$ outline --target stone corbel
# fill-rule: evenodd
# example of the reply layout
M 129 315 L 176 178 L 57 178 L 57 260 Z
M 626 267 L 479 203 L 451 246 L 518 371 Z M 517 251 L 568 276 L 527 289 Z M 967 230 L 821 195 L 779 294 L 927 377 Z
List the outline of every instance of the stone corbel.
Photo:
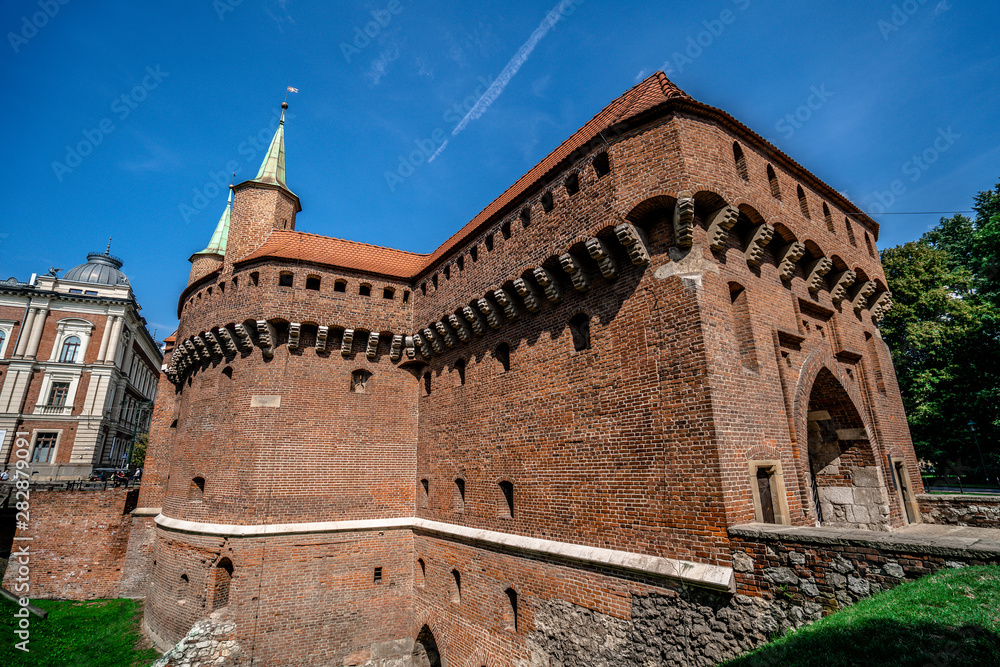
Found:
M 554 276 L 546 269 L 539 267 L 533 270 L 533 276 L 535 280 L 542 288 L 547 299 L 552 303 L 557 303 L 561 301 L 562 297 L 562 290 Z
M 574 287 L 579 292 L 587 291 L 590 287 L 590 278 L 577 258 L 569 253 L 564 253 L 558 257 L 562 269 L 569 276 Z
M 871 308 L 871 320 L 877 324 L 880 323 L 886 313 L 893 306 L 892 296 L 890 292 L 887 291 L 880 294 L 876 299 Z
M 477 306 L 479 310 L 485 317 L 490 327 L 494 329 L 498 329 L 502 323 L 496 308 L 485 297 L 479 299 L 477 302 Z
M 295 322 L 291 322 L 289 328 L 288 349 L 293 350 L 298 349 L 301 332 L 301 323 Z
M 506 290 L 501 288 L 493 291 L 493 297 L 503 310 L 506 318 L 510 321 L 515 321 L 519 319 L 520 313 L 517 307 L 513 296 Z
M 729 232 L 737 221 L 739 213 L 737 209 L 731 206 L 725 205 L 710 216 L 708 230 L 708 236 L 709 244 L 712 249 L 717 251 L 724 250 L 727 244 Z
M 352 351 L 353 341 L 355 330 L 353 329 L 344 329 L 341 340 L 341 353 L 343 357 L 349 357 Z
M 481 337 L 485 332 L 481 319 L 479 316 L 478 311 L 470 306 L 466 306 L 462 308 L 462 316 L 469 324 L 474 334 Z
M 239 352 L 238 348 L 231 332 L 225 325 L 218 328 L 218 336 L 224 347 L 227 355 L 234 356 L 238 354 Z
M 438 336 L 444 343 L 447 347 L 452 348 L 456 347 L 460 342 L 443 321 L 438 321 L 433 324 L 434 329 Z
M 526 309 L 534 314 L 539 311 L 541 307 L 541 303 L 532 285 L 527 281 L 522 278 L 518 278 L 513 281 L 514 288 L 521 297 Z
M 207 361 L 211 361 L 212 357 L 205 340 L 203 337 L 204 333 L 193 337 L 192 340 L 196 348 L 200 358 Z
M 240 323 L 236 323 L 233 327 L 237 339 L 237 343 L 240 348 L 246 350 L 252 350 L 253 346 L 252 338 L 244 325 Z
M 399 361 L 402 355 L 402 351 L 404 339 L 403 335 L 398 334 L 393 336 L 390 346 L 390 357 L 391 361 L 395 362 Z
M 445 353 L 445 348 L 442 342 L 434 332 L 429 328 L 424 328 L 421 332 L 422 336 L 432 347 L 435 353 L 440 354 Z
M 608 250 L 606 245 L 599 239 L 595 237 L 586 241 L 585 246 L 592 259 L 597 263 L 602 274 L 606 279 L 611 280 L 617 277 L 617 266 L 612 255 Z
M 675 240 L 677 246 L 682 247 L 689 247 L 693 244 L 694 232 L 695 204 L 693 194 L 689 191 L 682 191 L 678 194 L 678 198 L 675 207 L 673 221 Z
M 616 226 L 614 229 L 617 239 L 626 250 L 633 265 L 640 266 L 644 266 L 650 262 L 650 255 L 642 231 L 634 225 L 630 223 L 623 223 Z
M 268 320 L 257 320 L 256 322 L 260 346 L 262 350 L 263 357 L 266 359 L 273 359 L 276 337 L 274 326 Z
M 202 334 L 202 335 L 212 356 L 215 358 L 225 358 L 225 353 L 220 342 L 215 333 L 210 330 Z
M 831 280 L 833 284 L 831 291 L 831 300 L 836 304 L 841 302 L 847 298 L 847 289 L 852 286 L 856 280 L 856 274 L 853 270 L 847 269 L 832 276 Z
M 317 332 L 316 349 L 319 352 L 326 352 L 329 333 L 329 326 L 318 326 Z
M 404 336 L 404 344 L 406 355 L 408 359 L 412 360 L 416 358 L 415 341 L 415 336 Z
M 755 266 L 760 264 L 763 258 L 764 249 L 771 240 L 775 232 L 775 228 L 767 223 L 763 223 L 756 228 L 746 248 L 745 255 L 748 265 Z
M 781 249 L 778 254 L 778 275 L 781 280 L 786 281 L 791 280 L 794 275 L 796 263 L 804 254 L 806 250 L 804 244 L 798 241 L 794 241 Z
M 187 351 L 188 355 L 194 363 L 200 363 L 202 359 L 201 355 L 194 342 L 190 339 L 189 339 L 184 342 L 183 347 Z
M 367 342 L 366 357 L 371 360 L 375 359 L 377 355 L 378 346 L 380 338 L 380 334 L 376 332 L 369 332 L 368 340 Z
M 852 300 L 852 306 L 855 312 L 859 313 L 866 308 L 869 297 L 874 293 L 877 288 L 877 284 L 873 281 L 867 281 L 859 286 Z
M 420 333 L 413 333 L 412 339 L 415 346 L 420 349 L 422 356 L 429 358 L 433 356 L 433 350 L 428 342 L 423 337 Z
M 820 291 L 825 284 L 824 276 L 832 269 L 833 265 L 832 261 L 826 257 L 822 257 L 812 262 L 806 266 L 806 271 L 807 275 L 806 282 L 809 291 L 815 293 Z
M 464 343 L 470 341 L 472 337 L 467 324 L 464 319 L 455 314 L 452 314 L 447 317 L 447 322 L 456 333 L 459 339 Z

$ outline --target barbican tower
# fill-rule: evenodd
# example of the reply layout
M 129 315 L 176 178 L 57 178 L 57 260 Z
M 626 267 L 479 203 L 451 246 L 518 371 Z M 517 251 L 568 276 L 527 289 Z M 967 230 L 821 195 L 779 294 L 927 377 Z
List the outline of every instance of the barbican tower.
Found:
M 891 302 L 875 246 L 879 226 L 836 191 L 731 116 L 691 98 L 658 72 L 610 104 L 428 256 L 295 231 L 299 201 L 286 184 L 283 116 L 257 177 L 237 185 L 207 248 L 193 255 L 190 279 L 178 302 L 179 327 L 167 355 L 137 514 L 155 522 L 152 576 L 146 601 L 145 628 L 162 648 L 180 639 L 195 622 L 217 610 L 230 618 L 246 664 L 489 667 L 548 663 L 557 643 L 572 644 L 617 623 L 633 630 L 649 610 L 694 618 L 704 609 L 735 609 L 733 593 L 761 594 L 736 555 L 733 530 L 744 524 L 834 527 L 880 531 L 919 520 L 914 497 L 922 488 L 892 365 L 876 324 Z M 628 630 L 611 638 L 618 655 L 639 655 Z M 708 658 L 707 643 L 677 648 L 689 664 Z M 767 634 L 747 630 L 747 647 Z

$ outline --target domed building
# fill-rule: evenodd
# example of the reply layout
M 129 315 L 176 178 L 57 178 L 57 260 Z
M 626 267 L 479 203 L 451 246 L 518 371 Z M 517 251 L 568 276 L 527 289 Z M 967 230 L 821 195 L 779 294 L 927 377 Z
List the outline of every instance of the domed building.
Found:
M 123 260 L 110 255 L 110 243 L 107 251 L 87 254 L 87 261 L 59 275 L 59 268 L 23 283 L 13 278 L 0 283 L 0 406 L 0 455 L 0 459 L 7 467 L 20 458 L 14 449 L 27 446 L 33 480 L 86 479 L 95 468 L 111 468 L 125 465 L 134 435 L 146 432 L 163 356 L 147 330 L 127 276 L 122 272 Z

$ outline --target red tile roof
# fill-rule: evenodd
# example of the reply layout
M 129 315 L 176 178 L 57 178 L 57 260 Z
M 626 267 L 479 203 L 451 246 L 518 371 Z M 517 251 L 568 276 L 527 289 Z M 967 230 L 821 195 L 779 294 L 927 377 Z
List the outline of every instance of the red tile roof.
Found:
M 431 254 L 419 254 L 301 232 L 277 230 L 272 233 L 262 246 L 239 263 L 266 257 L 274 257 L 334 266 L 403 279 L 413 279 L 483 228 L 498 216 L 506 214 L 507 209 L 530 193 L 531 189 L 577 150 L 585 146 L 605 130 L 668 102 L 696 113 L 706 114 L 739 133 L 749 135 L 767 152 L 779 157 L 794 171 L 805 177 L 832 200 L 837 201 L 844 210 L 857 210 L 855 206 L 800 165 L 769 144 L 765 140 L 724 111 L 694 100 L 671 82 L 663 72 L 656 72 L 612 102 L 556 148 Z M 879 225 L 862 213 L 862 220 L 870 225 L 877 237 Z
M 429 255 L 413 253 L 346 240 L 295 231 L 275 230 L 260 247 L 241 261 L 245 262 L 264 257 L 279 258 L 339 267 L 380 275 L 398 278 L 410 278 L 427 264 Z

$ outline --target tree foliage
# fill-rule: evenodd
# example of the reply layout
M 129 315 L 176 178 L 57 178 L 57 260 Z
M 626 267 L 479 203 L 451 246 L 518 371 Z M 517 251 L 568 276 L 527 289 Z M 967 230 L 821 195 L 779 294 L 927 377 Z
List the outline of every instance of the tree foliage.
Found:
M 883 336 L 892 353 L 914 443 L 919 457 L 933 461 L 941 471 L 956 463 L 976 467 L 975 476 L 983 477 L 976 437 L 985 459 L 989 477 L 995 481 L 1000 469 L 1000 338 L 1000 183 L 995 189 L 979 193 L 974 200 L 975 219 L 960 215 L 943 219 L 918 240 L 883 250 L 881 256 L 894 303 L 881 325 Z

